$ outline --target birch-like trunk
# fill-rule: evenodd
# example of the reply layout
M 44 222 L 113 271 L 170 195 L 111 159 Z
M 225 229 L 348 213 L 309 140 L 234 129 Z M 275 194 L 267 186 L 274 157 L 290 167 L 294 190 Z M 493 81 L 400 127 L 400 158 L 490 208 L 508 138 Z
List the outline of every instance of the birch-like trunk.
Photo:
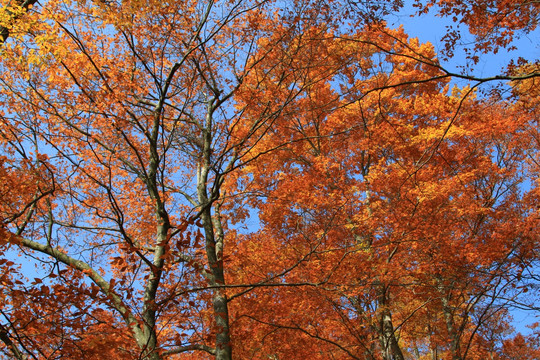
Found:
M 379 321 L 380 341 L 384 360 L 405 360 L 399 344 L 392 321 L 391 311 L 388 307 L 388 301 L 386 289 L 381 285 L 379 292 L 379 305 L 381 309 Z

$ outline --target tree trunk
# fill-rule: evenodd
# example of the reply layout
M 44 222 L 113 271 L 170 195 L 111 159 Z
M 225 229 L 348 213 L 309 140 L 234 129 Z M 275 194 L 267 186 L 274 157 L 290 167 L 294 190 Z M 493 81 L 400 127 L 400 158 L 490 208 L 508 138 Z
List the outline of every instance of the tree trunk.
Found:
M 381 285 L 379 296 L 379 302 L 381 309 L 381 313 L 379 321 L 380 325 L 380 341 L 384 360 L 404 360 L 404 358 L 397 339 L 395 335 L 395 330 L 392 322 L 391 313 L 387 303 L 387 288 Z
M 437 277 L 438 283 L 437 289 L 441 295 L 441 302 L 447 330 L 450 338 L 450 348 L 452 356 L 452 360 L 461 360 L 462 358 L 460 352 L 460 335 L 456 329 L 454 320 L 454 316 L 448 295 L 446 293 L 445 287 L 440 277 Z
M 202 208 L 201 217 L 204 230 L 206 247 L 206 255 L 211 274 L 210 279 L 210 285 L 214 287 L 213 302 L 214 317 L 216 334 L 215 342 L 216 354 L 216 360 L 232 360 L 232 350 L 230 338 L 229 316 L 228 309 L 228 300 L 223 288 L 219 287 L 225 285 L 223 262 L 223 245 L 224 237 L 219 210 L 219 205 L 212 206 L 219 197 L 219 190 L 220 184 L 218 179 L 208 195 L 208 177 L 211 166 L 212 140 L 212 114 L 214 110 L 213 100 L 209 100 L 208 111 L 202 137 L 202 154 L 198 169 L 197 184 L 198 201 Z M 214 209 L 214 217 L 212 214 L 212 209 Z

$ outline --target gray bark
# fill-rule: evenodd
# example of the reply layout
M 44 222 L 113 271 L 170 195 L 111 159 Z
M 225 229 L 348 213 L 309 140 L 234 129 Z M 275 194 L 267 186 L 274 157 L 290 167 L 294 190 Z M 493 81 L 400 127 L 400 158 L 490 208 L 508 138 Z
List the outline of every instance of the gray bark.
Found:
M 207 261 L 210 268 L 210 285 L 217 286 L 213 291 L 213 306 L 216 335 L 215 342 L 215 360 L 232 360 L 232 348 L 230 338 L 230 331 L 228 307 L 228 300 L 223 288 L 218 287 L 225 284 L 223 261 L 223 245 L 224 236 L 218 206 L 214 207 L 215 215 L 212 215 L 212 204 L 216 201 L 219 196 L 219 188 L 220 184 L 217 178 L 209 196 L 208 191 L 208 180 L 211 164 L 212 142 L 212 116 L 214 109 L 214 100 L 209 100 L 207 115 L 203 132 L 202 145 L 202 154 L 198 168 L 197 187 L 198 201 L 202 208 L 201 217 L 205 238 L 205 246 Z
M 380 321 L 380 341 L 384 360 L 404 360 L 404 357 L 399 345 L 398 341 L 392 321 L 391 312 L 387 304 L 387 292 L 385 288 L 381 286 L 379 297 L 379 302 L 381 309 L 379 323 Z

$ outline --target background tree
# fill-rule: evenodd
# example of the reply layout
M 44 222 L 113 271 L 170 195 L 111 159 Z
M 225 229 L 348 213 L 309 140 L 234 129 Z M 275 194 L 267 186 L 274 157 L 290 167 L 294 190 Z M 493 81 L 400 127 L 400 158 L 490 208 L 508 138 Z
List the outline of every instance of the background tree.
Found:
M 324 64 L 332 64 L 333 56 L 352 66 L 333 78 L 310 87 L 294 108 L 299 109 L 283 116 L 284 125 L 258 143 L 256 149 L 265 155 L 244 170 L 249 181 L 249 193 L 263 195 L 249 199 L 245 205 L 255 207 L 262 222 L 262 231 L 248 235 L 241 243 L 243 252 L 253 254 L 239 258 L 238 272 L 252 281 L 272 281 L 276 273 L 284 276 L 278 282 L 305 287 L 304 291 L 254 288 L 248 305 L 240 305 L 249 328 L 257 327 L 262 335 L 254 341 L 269 343 L 270 350 L 253 344 L 247 348 L 262 356 L 264 352 L 283 359 L 298 356 L 299 349 L 318 349 L 321 358 L 338 357 L 395 359 L 425 356 L 449 356 L 454 359 L 487 357 L 480 331 L 492 325 L 491 319 L 505 313 L 507 296 L 518 283 L 524 259 L 535 258 L 537 219 L 529 210 L 528 194 L 524 195 L 518 184 L 536 173 L 527 171 L 525 159 L 533 147 L 525 135 L 534 123 L 514 105 L 473 99 L 473 89 L 455 89 L 449 94 L 447 79 L 402 87 L 425 77 L 436 78 L 438 69 L 432 48 L 408 39 L 403 33 L 386 30 L 378 35 L 369 31 L 364 37 L 335 40 L 327 34 L 326 48 L 314 51 Z M 294 336 L 302 346 L 289 348 L 276 345 Z M 350 58 L 359 54 L 367 56 L 358 72 Z M 322 66 L 316 66 L 304 79 L 315 79 Z M 385 56 L 383 64 L 372 62 L 379 51 Z M 279 306 L 280 312 L 263 311 L 272 306 Z M 301 57 L 311 64 L 317 63 L 307 55 Z M 340 74 L 351 75 L 339 82 Z M 422 64 L 410 58 L 424 58 Z M 270 260 L 265 267 L 259 263 Z M 269 255 L 260 257 L 261 250 Z

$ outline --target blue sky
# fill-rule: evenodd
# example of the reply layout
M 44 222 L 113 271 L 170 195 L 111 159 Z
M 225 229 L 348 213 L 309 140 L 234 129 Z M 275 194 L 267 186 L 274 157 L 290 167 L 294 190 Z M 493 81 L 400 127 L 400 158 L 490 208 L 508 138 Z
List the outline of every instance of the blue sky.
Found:
M 436 50 L 442 49 L 443 45 L 441 40 L 447 31 L 446 27 L 450 25 L 457 27 L 450 19 L 437 17 L 431 13 L 419 16 L 415 16 L 415 9 L 410 6 L 406 6 L 399 14 L 390 16 L 388 20 L 390 27 L 396 27 L 402 24 L 406 32 L 412 37 L 416 37 L 422 42 L 430 42 L 434 45 Z M 481 54 L 479 63 L 474 68 L 474 75 L 482 77 L 487 77 L 499 74 L 504 69 L 511 59 L 522 57 L 530 61 L 532 61 L 540 59 L 540 27 L 531 34 L 521 34 L 520 38 L 513 43 L 517 49 L 513 51 L 500 50 L 497 54 Z M 462 46 L 457 48 L 456 55 L 452 60 L 440 63 L 450 70 L 459 72 L 458 66 L 463 64 L 465 60 L 465 56 Z M 473 43 L 474 39 L 463 27 L 460 27 L 463 37 L 463 42 Z

